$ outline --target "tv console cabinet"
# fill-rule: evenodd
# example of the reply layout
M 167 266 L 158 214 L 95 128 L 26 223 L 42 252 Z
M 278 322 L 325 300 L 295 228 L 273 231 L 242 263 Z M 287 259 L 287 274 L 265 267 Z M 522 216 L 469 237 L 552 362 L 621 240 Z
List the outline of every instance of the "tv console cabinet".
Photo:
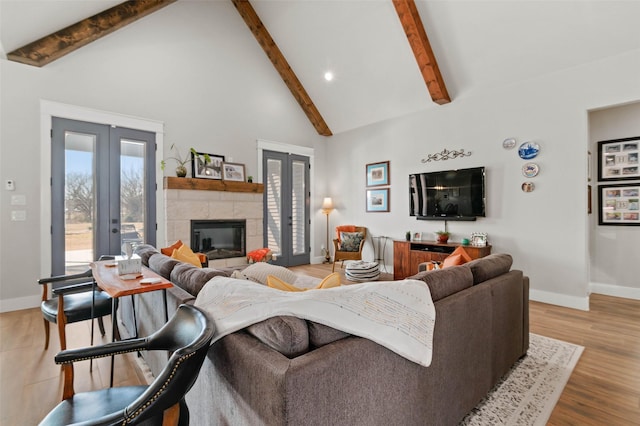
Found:
M 394 272 L 394 280 L 400 280 L 418 273 L 418 264 L 425 262 L 434 261 L 441 262 L 461 244 L 457 243 L 448 243 L 444 244 L 433 241 L 410 241 L 394 240 L 394 254 L 393 258 Z M 491 245 L 487 245 L 482 247 L 468 245 L 463 247 L 471 258 L 475 259 L 487 256 L 491 253 Z

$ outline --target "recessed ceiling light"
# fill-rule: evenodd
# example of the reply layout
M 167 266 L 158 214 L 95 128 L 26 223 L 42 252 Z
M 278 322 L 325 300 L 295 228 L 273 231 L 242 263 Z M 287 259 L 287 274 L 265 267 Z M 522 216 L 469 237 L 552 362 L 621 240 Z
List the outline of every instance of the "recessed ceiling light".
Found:
M 327 71 L 324 75 L 325 80 L 328 81 L 332 81 L 334 77 L 333 73 L 331 71 Z

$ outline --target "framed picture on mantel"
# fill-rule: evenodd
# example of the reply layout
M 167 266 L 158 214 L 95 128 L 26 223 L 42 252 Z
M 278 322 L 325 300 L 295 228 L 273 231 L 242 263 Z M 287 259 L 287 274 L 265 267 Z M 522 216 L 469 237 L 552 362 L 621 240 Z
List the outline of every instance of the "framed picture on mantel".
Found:
M 192 177 L 195 178 L 218 179 L 219 180 L 223 178 L 222 173 L 222 165 L 225 160 L 225 156 L 210 154 L 206 154 L 209 158 L 208 162 L 204 153 L 197 152 L 195 156 L 193 152 L 191 153 L 192 159 Z

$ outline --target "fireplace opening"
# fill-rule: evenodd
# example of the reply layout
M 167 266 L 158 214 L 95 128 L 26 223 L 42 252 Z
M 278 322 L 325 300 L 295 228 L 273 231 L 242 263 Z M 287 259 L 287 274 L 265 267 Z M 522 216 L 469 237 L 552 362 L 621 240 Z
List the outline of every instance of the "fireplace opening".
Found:
M 206 254 L 209 260 L 239 257 L 246 257 L 246 220 L 191 220 L 191 249 L 195 252 L 201 252 Z

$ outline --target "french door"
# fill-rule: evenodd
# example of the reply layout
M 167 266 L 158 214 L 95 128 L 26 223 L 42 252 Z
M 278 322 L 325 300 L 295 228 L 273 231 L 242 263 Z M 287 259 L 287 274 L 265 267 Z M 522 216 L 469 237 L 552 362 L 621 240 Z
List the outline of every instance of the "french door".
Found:
M 310 211 L 309 158 L 304 156 L 265 150 L 263 154 L 264 212 L 264 243 L 277 257 L 276 264 L 283 266 L 293 266 L 310 263 Z
M 52 177 L 51 181 L 52 201 L 52 275 L 81 272 L 87 269 L 89 263 L 106 254 L 120 254 L 122 242 L 155 244 L 156 233 L 155 188 L 155 134 L 150 132 L 53 117 L 52 123 Z

